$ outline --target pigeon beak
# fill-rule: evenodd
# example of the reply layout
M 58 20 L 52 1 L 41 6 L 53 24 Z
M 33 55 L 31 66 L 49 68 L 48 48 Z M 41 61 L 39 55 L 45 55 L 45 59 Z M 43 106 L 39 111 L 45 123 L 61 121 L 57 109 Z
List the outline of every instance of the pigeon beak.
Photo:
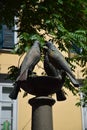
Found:
M 47 46 L 43 46 L 43 48 L 44 50 L 48 50 L 48 47 Z

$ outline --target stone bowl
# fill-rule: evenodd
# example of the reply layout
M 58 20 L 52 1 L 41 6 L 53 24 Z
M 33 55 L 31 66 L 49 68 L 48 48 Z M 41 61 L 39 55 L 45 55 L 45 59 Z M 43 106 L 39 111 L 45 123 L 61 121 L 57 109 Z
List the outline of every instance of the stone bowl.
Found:
M 38 96 L 48 96 L 48 95 L 56 93 L 60 88 L 61 90 L 62 84 L 61 80 L 60 80 L 57 78 L 49 76 L 37 76 L 35 77 L 29 77 L 28 80 L 20 81 L 20 85 L 22 89 L 30 94 Z

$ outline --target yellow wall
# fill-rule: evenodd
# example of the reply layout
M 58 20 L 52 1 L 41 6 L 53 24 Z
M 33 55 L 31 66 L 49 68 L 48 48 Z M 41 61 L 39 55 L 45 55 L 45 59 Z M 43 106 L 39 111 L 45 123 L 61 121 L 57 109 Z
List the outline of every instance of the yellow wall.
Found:
M 67 92 L 68 94 L 67 99 L 66 101 L 60 102 L 56 102 L 56 103 L 53 108 L 54 126 L 54 130 L 82 130 L 82 125 L 81 112 L 81 108 L 76 106 L 75 105 L 76 101 L 77 103 L 77 97 L 72 95 L 72 93 L 68 91 Z
M 14 65 L 18 66 L 18 61 L 19 57 L 16 55 L 9 54 L 1 53 L 0 54 L 0 73 L 7 73 L 8 71 L 8 67 Z
M 56 102 L 54 106 L 53 107 L 53 122 L 54 130 L 82 130 L 82 125 L 81 112 L 80 107 L 76 107 L 75 104 L 77 101 L 77 97 L 74 96 L 70 93 L 72 92 L 67 92 L 68 94 L 67 100 L 62 102 Z M 31 130 L 31 107 L 28 103 L 28 100 L 33 96 L 29 95 L 28 96 L 24 98 L 22 97 L 24 92 L 25 91 L 21 91 L 19 94 L 18 99 L 18 130 Z M 7 73 L 8 71 L 8 67 L 12 65 L 16 65 L 16 66 L 18 65 L 18 61 L 19 57 L 17 55 L 7 54 L 1 53 L 0 56 L 0 73 Z M 38 69 L 38 73 L 43 69 L 36 67 L 35 69 Z M 55 95 L 52 97 L 55 98 Z
M 31 130 L 31 116 L 32 112 L 31 111 L 31 107 L 28 103 L 29 98 L 30 100 L 30 95 L 29 95 L 24 98 L 23 97 L 24 91 L 22 91 L 20 92 L 18 98 L 19 96 L 18 101 L 18 130 Z

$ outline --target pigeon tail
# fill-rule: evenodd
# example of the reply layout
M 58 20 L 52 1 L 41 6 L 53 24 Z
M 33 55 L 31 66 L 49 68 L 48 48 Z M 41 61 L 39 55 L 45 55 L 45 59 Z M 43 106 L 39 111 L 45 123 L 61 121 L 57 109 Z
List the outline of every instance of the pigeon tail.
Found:
M 66 99 L 66 97 L 63 91 L 64 90 L 58 90 L 56 93 L 57 102 L 58 101 L 65 101 Z
M 14 87 L 9 95 L 10 98 L 14 100 L 16 100 L 19 92 L 20 90 L 20 88 L 18 84 L 16 83 L 18 82 L 15 82 Z
M 66 72 L 71 82 L 75 87 L 79 87 L 80 85 L 78 81 L 68 73 Z

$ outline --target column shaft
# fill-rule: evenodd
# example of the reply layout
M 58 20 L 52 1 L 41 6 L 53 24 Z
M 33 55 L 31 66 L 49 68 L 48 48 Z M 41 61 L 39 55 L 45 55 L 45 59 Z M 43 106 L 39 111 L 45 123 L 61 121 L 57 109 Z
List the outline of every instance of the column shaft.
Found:
M 52 106 L 55 102 L 55 100 L 51 98 L 43 96 L 39 97 L 36 97 L 29 100 L 29 102 L 32 107 L 32 130 L 53 130 L 53 126 L 52 113 Z

